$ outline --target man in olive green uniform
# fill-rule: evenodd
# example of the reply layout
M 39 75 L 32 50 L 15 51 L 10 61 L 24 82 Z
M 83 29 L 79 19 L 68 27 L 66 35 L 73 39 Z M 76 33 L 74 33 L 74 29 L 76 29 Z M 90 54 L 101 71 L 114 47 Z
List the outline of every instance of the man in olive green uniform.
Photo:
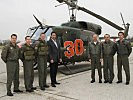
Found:
M 117 83 L 122 83 L 122 66 L 123 66 L 126 76 L 126 85 L 128 85 L 130 81 L 130 74 L 129 63 L 129 59 L 128 58 L 132 51 L 131 45 L 130 42 L 124 39 L 124 33 L 122 32 L 120 32 L 118 33 L 119 39 L 116 43 L 117 45 L 117 52 L 118 56 L 117 54 L 117 60 L 118 74 L 118 79 Z
M 34 76 L 34 72 L 33 65 L 35 58 L 35 50 L 33 46 L 31 44 L 31 40 L 30 36 L 26 36 L 25 39 L 26 43 L 22 46 L 21 51 L 21 59 L 23 63 L 24 67 L 24 79 L 25 87 L 27 92 L 32 92 L 37 88 L 33 87 Z
M 40 35 L 40 39 L 39 39 L 37 44 L 36 45 L 35 49 L 37 54 L 38 69 L 39 79 L 39 85 L 41 90 L 46 90 L 44 89 L 50 87 L 46 84 L 47 70 L 47 62 L 48 50 L 48 46 L 45 40 L 45 33 L 41 33 Z
M 99 41 L 98 43 L 97 36 L 95 33 L 93 36 L 93 41 L 89 43 L 89 60 L 91 63 L 91 76 L 92 80 L 91 83 L 94 83 L 95 81 L 95 70 L 97 67 L 98 71 L 99 79 L 99 83 L 103 83 L 102 82 L 101 78 L 102 79 L 101 64 L 102 53 L 101 50 L 101 44 Z
M 103 67 L 104 75 L 104 81 L 105 79 L 104 83 L 108 83 L 109 82 L 111 84 L 114 78 L 114 71 L 113 67 L 114 63 L 114 59 L 113 56 L 115 55 L 116 51 L 116 44 L 112 41 L 110 39 L 110 35 L 109 34 L 105 34 L 104 37 L 105 41 L 102 43 L 102 47 L 103 61 L 104 69 Z
M 14 92 L 23 92 L 19 90 L 19 48 L 16 44 L 17 36 L 16 34 L 12 34 L 11 36 L 11 40 L 10 43 L 5 46 L 2 51 L 1 56 L 2 60 L 6 63 L 7 73 L 7 95 L 9 96 L 13 96 L 12 92 L 11 91 L 11 86 L 13 81 L 14 85 Z

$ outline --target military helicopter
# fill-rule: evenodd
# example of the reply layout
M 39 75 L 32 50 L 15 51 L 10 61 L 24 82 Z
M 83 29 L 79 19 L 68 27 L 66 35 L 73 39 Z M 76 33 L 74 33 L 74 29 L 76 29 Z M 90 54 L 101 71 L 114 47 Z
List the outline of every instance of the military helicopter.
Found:
M 70 20 L 71 21 L 61 24 L 61 26 L 55 26 L 43 25 L 39 19 L 34 15 L 33 15 L 36 20 L 37 21 L 39 25 L 28 29 L 27 34 L 27 35 L 31 36 L 33 43 L 39 39 L 40 33 L 44 32 L 46 36 L 46 40 L 48 41 L 50 37 L 52 31 L 56 32 L 57 34 L 57 38 L 60 43 L 61 47 L 62 57 L 63 62 L 62 64 L 64 65 L 71 71 L 67 65 L 67 64 L 72 63 L 74 64 L 76 62 L 87 61 L 88 59 L 88 41 L 89 43 L 92 39 L 92 35 L 95 34 L 100 35 L 102 30 L 102 27 L 99 25 L 93 23 L 82 21 L 76 21 L 76 15 L 75 11 L 78 10 L 80 10 L 89 14 L 95 17 L 111 26 L 116 29 L 120 31 L 124 31 L 126 37 L 128 34 L 129 26 L 128 22 L 125 26 L 124 19 L 123 21 L 125 29 L 119 26 L 107 19 L 87 9 L 83 7 L 78 6 L 77 4 L 78 0 L 56 0 L 60 3 L 62 3 L 59 5 L 66 4 L 67 4 L 69 8 L 69 12 L 71 13 Z M 58 4 L 57 6 L 59 6 Z M 123 17 L 121 18 L 123 19 Z

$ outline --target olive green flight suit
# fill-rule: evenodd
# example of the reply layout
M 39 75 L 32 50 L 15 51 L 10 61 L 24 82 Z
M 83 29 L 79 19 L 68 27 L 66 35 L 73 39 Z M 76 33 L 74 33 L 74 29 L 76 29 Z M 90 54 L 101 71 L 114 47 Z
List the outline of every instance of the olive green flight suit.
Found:
M 26 90 L 31 90 L 32 86 L 33 88 L 34 74 L 34 67 L 33 69 L 34 65 L 33 65 L 35 58 L 35 51 L 34 47 L 30 45 L 24 44 L 21 49 L 21 59 L 23 63 L 24 67 L 24 81 Z
M 40 88 L 44 88 L 44 86 L 46 86 L 47 71 L 47 62 L 48 50 L 48 46 L 46 42 L 42 40 L 39 40 L 39 41 L 35 48 L 37 56 L 38 68 L 39 80 L 39 84 Z
M 114 67 L 113 69 L 114 61 L 114 57 L 113 56 L 115 55 L 116 51 L 116 44 L 112 41 L 111 40 L 107 42 L 105 40 L 102 44 L 102 48 L 103 60 L 103 67 L 104 65 L 103 69 L 104 75 L 104 80 L 107 81 L 112 82 L 114 78 Z
M 89 57 L 91 60 L 91 76 L 92 80 L 95 80 L 95 69 L 98 69 L 99 80 L 103 79 L 102 78 L 101 64 L 100 60 L 102 57 L 101 47 L 101 43 L 99 42 L 97 42 L 95 46 L 94 42 L 90 42 L 88 47 L 89 47 L 88 51 L 89 49 Z
M 129 63 L 129 59 L 128 58 L 132 51 L 131 45 L 130 42 L 124 39 L 121 43 L 119 39 L 116 43 L 117 45 L 117 60 L 118 74 L 118 81 L 122 81 L 122 66 L 123 66 L 126 76 L 126 82 L 129 82 L 130 80 L 130 72 Z
M 6 63 L 7 75 L 7 85 L 6 83 L 7 88 L 7 92 L 11 92 L 11 86 L 13 81 L 14 85 L 14 90 L 18 90 L 19 86 L 19 60 L 18 62 L 19 58 L 19 48 L 15 43 L 15 47 L 11 42 L 5 46 L 2 51 L 1 56 L 2 60 Z

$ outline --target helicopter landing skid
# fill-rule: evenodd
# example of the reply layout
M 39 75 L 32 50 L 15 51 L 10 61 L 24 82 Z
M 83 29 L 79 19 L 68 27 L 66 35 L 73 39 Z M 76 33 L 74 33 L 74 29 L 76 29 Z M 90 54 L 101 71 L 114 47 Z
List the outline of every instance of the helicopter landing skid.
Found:
M 67 68 L 72 75 L 72 70 L 65 64 L 64 65 L 66 68 L 66 70 Z

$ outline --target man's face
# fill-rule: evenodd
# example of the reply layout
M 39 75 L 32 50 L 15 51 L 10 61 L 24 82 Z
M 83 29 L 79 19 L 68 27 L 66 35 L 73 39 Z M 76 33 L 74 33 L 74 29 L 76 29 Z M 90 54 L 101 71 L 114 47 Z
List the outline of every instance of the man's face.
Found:
M 56 33 L 52 33 L 51 37 L 54 41 L 56 38 Z
M 41 40 L 45 40 L 45 34 L 41 34 L 40 38 Z
M 122 40 L 124 37 L 125 36 L 121 33 L 118 34 L 120 40 Z
M 93 41 L 96 42 L 97 40 L 97 35 L 95 35 L 97 34 L 93 35 Z
M 108 41 L 110 40 L 110 36 L 109 35 L 105 35 L 104 37 L 105 41 L 109 42 Z
M 26 43 L 29 44 L 31 43 L 31 38 L 29 37 L 26 38 Z
M 11 38 L 11 42 L 14 43 L 16 43 L 17 39 L 17 37 L 16 36 L 12 36 Z

